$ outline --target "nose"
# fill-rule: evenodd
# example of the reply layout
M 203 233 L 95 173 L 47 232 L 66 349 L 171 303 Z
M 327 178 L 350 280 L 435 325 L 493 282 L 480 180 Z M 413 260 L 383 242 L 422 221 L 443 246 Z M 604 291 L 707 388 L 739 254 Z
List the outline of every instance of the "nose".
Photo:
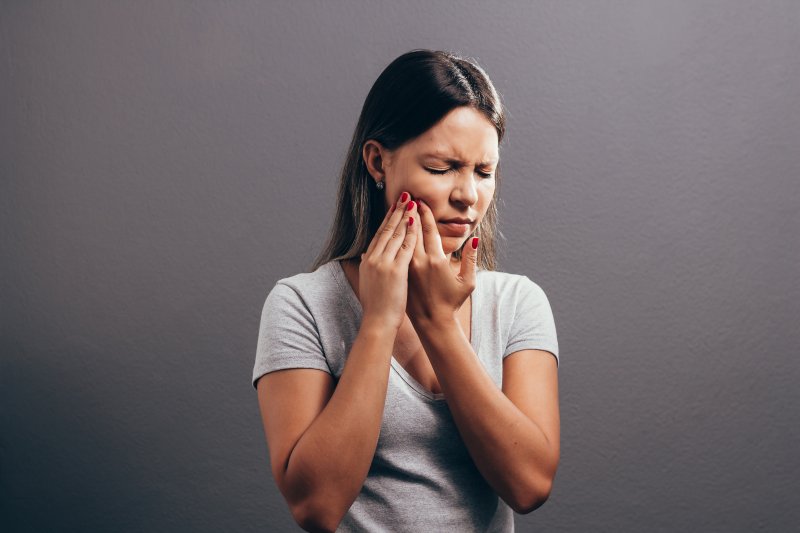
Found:
M 451 199 L 456 202 L 469 206 L 474 205 L 478 199 L 476 181 L 479 177 L 476 178 L 476 173 L 472 172 L 465 168 L 463 171 L 458 173 L 458 177 L 455 181 L 453 189 L 451 192 Z

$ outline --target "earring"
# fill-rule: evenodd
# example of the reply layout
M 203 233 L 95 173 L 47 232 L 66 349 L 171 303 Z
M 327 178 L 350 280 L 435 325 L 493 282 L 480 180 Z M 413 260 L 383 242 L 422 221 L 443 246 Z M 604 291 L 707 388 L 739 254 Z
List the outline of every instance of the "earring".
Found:
M 383 190 L 384 188 L 384 182 L 382 181 L 377 181 L 376 184 L 376 188 L 379 190 Z

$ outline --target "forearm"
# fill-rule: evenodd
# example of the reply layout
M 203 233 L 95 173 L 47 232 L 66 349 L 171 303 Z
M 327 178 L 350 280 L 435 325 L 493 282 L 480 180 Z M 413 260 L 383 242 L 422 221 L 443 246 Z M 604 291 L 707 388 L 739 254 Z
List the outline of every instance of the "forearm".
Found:
M 557 460 L 554 456 L 554 450 L 541 428 L 516 407 L 488 375 L 456 319 L 446 321 L 415 323 L 415 328 L 436 374 L 454 420 L 476 466 L 486 480 L 500 496 L 516 510 L 526 510 L 546 496 L 555 473 Z
M 308 524 L 328 524 L 334 528 L 352 504 L 363 486 L 376 450 L 387 390 L 390 359 L 396 331 L 388 331 L 384 328 L 362 323 L 336 387 L 326 406 L 303 435 L 292 452 L 287 465 L 286 477 L 295 494 L 302 495 L 302 514 Z

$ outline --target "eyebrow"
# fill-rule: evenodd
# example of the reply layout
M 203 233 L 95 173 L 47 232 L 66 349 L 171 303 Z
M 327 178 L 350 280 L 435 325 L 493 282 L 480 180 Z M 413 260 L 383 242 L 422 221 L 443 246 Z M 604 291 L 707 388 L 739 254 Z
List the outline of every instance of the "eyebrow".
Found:
M 456 166 L 464 166 L 466 163 L 456 158 L 448 157 L 440 154 L 432 153 L 426 153 L 421 157 L 430 157 L 438 159 L 444 161 L 449 164 Z M 490 160 L 483 162 L 479 162 L 476 166 L 489 166 L 498 162 L 499 162 L 499 158 L 495 160 Z

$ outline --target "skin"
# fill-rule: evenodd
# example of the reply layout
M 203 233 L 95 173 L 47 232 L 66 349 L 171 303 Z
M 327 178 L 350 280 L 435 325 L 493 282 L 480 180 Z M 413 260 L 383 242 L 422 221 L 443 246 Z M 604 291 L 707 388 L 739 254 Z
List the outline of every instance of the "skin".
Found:
M 315 369 L 294 368 L 267 373 L 257 384 L 273 475 L 297 522 L 308 531 L 334 531 L 363 486 L 375 452 L 386 395 L 392 345 L 404 319 L 411 322 L 445 394 L 451 414 L 478 470 L 501 498 L 519 513 L 529 513 L 548 499 L 559 459 L 559 426 L 557 369 L 554 356 L 547 351 L 528 349 L 509 354 L 503 361 L 503 384 L 500 390 L 482 365 L 457 319 L 457 311 L 475 288 L 477 251 L 467 243 L 460 263 L 452 260 L 452 252 L 458 250 L 486 213 L 494 193 L 494 178 L 481 177 L 476 171 L 493 172 L 497 161 L 497 136 L 493 126 L 482 114 L 470 108 L 457 108 L 420 137 L 391 153 L 374 141 L 365 142 L 364 157 L 372 178 L 386 180 L 385 201 L 392 206 L 404 190 L 418 203 L 406 211 L 411 198 L 388 213 L 365 254 L 353 266 L 364 313 L 359 332 L 337 385 L 329 374 Z M 449 234 L 438 221 L 455 217 L 474 218 L 473 227 L 463 235 Z M 422 155 L 435 149 L 448 150 L 448 155 L 465 161 L 460 167 Z M 490 166 L 476 169 L 477 162 L 493 160 Z M 432 174 L 428 169 L 450 169 L 442 175 Z M 407 227 L 409 215 L 416 222 Z
M 459 107 L 452 110 L 426 132 L 395 150 L 388 150 L 375 140 L 368 140 L 363 147 L 364 160 L 373 179 L 385 182 L 384 199 L 387 210 L 406 191 L 416 203 L 416 224 L 410 228 L 418 233 L 413 256 L 409 265 L 409 278 L 407 314 L 412 323 L 418 317 L 450 316 L 458 311 L 474 289 L 475 256 L 471 253 L 463 253 L 461 264 L 452 256 L 474 232 L 490 206 L 496 187 L 494 172 L 499 161 L 499 143 L 496 128 L 482 113 L 470 107 Z M 440 221 L 460 217 L 473 220 L 468 231 L 461 236 L 446 227 Z M 469 242 L 464 251 L 472 252 Z
M 398 199 L 402 192 L 409 192 L 412 200 L 421 201 L 430 207 L 435 220 L 463 217 L 475 220 L 468 234 L 460 237 L 442 230 L 441 241 L 443 252 L 449 261 L 453 251 L 458 250 L 484 216 L 490 205 L 496 185 L 494 174 L 499 158 L 498 136 L 494 126 L 481 112 L 469 107 L 458 107 L 447 114 L 442 120 L 420 136 L 394 151 L 389 151 L 376 141 L 370 140 L 365 143 L 363 154 L 369 172 L 376 181 L 385 180 L 384 198 L 387 209 Z M 437 152 L 445 156 L 461 160 L 465 165 L 458 169 L 441 158 L 425 156 Z M 441 174 L 432 173 L 429 169 L 448 172 Z M 484 177 L 479 172 L 488 173 L 491 177 Z M 491 164 L 478 166 L 483 161 Z
M 457 217 L 475 218 L 470 234 L 486 213 L 494 194 L 496 180 L 479 175 L 478 170 L 492 174 L 498 162 L 498 139 L 493 125 L 479 112 L 471 108 L 463 107 L 453 110 L 427 132 L 393 152 L 387 151 L 374 141 L 365 142 L 364 157 L 373 179 L 385 179 L 387 206 L 404 190 L 418 201 L 419 222 L 410 228 L 417 233 L 413 256 L 408 264 L 407 315 L 423 346 L 448 402 L 451 413 L 478 469 L 495 491 L 519 513 L 527 513 L 539 507 L 549 497 L 560 456 L 560 427 L 558 401 L 557 367 L 554 355 L 544 350 L 527 349 L 515 352 L 503 360 L 503 389 L 498 389 L 479 361 L 458 320 L 457 313 L 475 287 L 477 251 L 465 245 L 460 266 L 451 256 L 469 236 L 455 236 L 442 227 L 441 220 Z M 457 168 L 439 158 L 423 155 L 437 150 L 464 163 Z M 432 174 L 429 169 L 449 169 L 442 175 Z M 479 162 L 491 163 L 480 168 Z

